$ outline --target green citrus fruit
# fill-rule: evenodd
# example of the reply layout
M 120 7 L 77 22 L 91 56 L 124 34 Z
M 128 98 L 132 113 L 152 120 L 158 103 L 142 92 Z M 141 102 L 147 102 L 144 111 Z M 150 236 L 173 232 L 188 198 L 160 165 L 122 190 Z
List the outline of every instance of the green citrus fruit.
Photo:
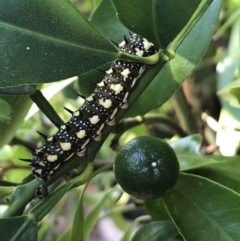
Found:
M 121 148 L 116 157 L 114 168 L 115 176 L 122 189 L 131 195 L 141 199 L 155 199 L 163 196 L 168 190 L 174 186 L 178 178 L 179 172 L 179 164 L 175 153 L 171 146 L 161 139 L 155 137 L 143 136 L 134 139 L 129 142 L 122 148 Z

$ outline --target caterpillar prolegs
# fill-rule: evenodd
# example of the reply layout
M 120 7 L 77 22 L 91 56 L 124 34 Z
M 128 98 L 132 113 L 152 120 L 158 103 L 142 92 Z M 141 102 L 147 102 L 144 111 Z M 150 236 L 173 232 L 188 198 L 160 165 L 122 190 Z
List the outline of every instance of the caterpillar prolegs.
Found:
M 127 99 L 130 91 L 133 87 L 138 77 L 146 67 L 146 65 L 141 63 L 119 60 L 115 60 L 108 71 L 105 71 L 105 76 L 101 82 L 96 87 L 91 96 L 85 99 L 84 103 L 79 110 L 72 112 L 72 116 L 69 121 L 62 125 L 55 135 L 47 138 L 45 143 L 39 148 L 34 151 L 31 160 L 32 172 L 34 176 L 42 180 L 46 181 L 50 176 L 61 164 L 69 159 L 75 154 L 83 157 L 87 145 L 91 139 L 98 141 L 101 135 L 101 131 L 104 127 L 105 124 L 112 125 L 114 124 L 114 117 L 118 109 L 119 108 L 127 108 Z M 151 56 L 158 52 L 158 50 L 151 42 L 137 34 L 132 34 L 129 38 L 125 38 L 120 44 L 116 44 L 121 52 L 144 57 Z

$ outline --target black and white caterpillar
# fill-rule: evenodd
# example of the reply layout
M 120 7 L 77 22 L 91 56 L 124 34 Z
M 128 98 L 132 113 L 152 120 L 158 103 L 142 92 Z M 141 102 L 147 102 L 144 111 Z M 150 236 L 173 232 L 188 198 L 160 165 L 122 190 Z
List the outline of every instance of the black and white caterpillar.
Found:
M 96 141 L 100 140 L 101 132 L 105 124 L 114 125 L 114 117 L 119 107 L 121 109 L 127 108 L 127 99 L 130 91 L 133 87 L 138 77 L 146 67 L 146 65 L 141 63 L 119 60 L 115 60 L 108 71 L 105 71 L 105 76 L 101 82 L 96 87 L 91 96 L 85 99 L 84 104 L 75 112 L 70 111 L 72 116 L 68 122 L 61 126 L 57 133 L 55 135 L 46 138 L 46 142 L 39 148 L 33 151 L 33 155 L 31 159 L 32 172 L 34 176 L 42 180 L 46 181 L 55 170 L 59 168 L 60 164 L 70 159 L 75 154 L 82 157 L 90 140 L 93 139 Z M 151 56 L 158 52 L 158 49 L 151 42 L 137 34 L 132 34 L 129 38 L 125 38 L 120 44 L 116 44 L 121 52 L 144 57 Z

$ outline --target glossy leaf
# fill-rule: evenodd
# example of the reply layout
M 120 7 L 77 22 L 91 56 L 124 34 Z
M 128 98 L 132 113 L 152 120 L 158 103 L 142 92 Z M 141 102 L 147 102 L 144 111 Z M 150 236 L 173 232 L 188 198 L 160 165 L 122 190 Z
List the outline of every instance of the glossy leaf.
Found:
M 90 18 L 90 22 L 108 39 L 117 42 L 117 43 L 122 41 L 124 35 L 128 35 L 128 29 L 119 21 L 117 17 L 116 12 L 112 4 L 111 0 L 102 0 L 98 7 L 95 10 Z
M 151 110 L 159 107 L 170 98 L 170 97 L 179 87 L 186 77 L 190 75 L 202 57 L 209 43 L 214 30 L 215 24 L 218 19 L 218 17 L 221 5 L 221 1 L 217 0 L 214 0 L 206 11 L 201 18 L 192 29 L 177 49 L 175 58 L 168 62 L 150 84 L 136 102 L 130 109 L 126 114 L 125 117 L 128 117 L 145 114 Z M 175 40 L 171 43 L 174 45 L 178 45 Z M 168 19 L 170 15 L 171 17 L 172 12 L 168 12 Z M 201 33 L 204 28 L 204 34 Z
M 37 224 L 32 222 L 32 220 L 25 216 L 21 216 L 21 217 L 8 218 L 4 219 L 0 219 L 0 226 L 1 240 L 5 241 L 10 240 L 26 241 L 30 239 L 29 238 L 30 236 L 32 241 L 37 241 Z M 28 225 L 26 228 L 26 223 L 28 223 Z
M 32 93 L 36 88 L 36 85 L 22 85 L 24 86 L 10 87 L 0 88 L 0 96 L 1 94 L 12 95 L 24 95 Z
M 156 44 L 159 43 L 161 48 L 166 48 L 173 40 L 179 33 L 187 23 L 199 5 L 202 0 L 196 0 L 190 1 L 182 0 L 178 1 L 174 0 L 167 1 L 161 0 L 151 0 L 153 1 L 145 0 L 140 2 L 136 0 L 130 1 L 122 1 L 112 0 L 116 9 L 118 13 L 118 16 L 121 22 L 132 31 L 145 36 Z M 187 12 L 185 10 L 187 5 Z M 183 16 L 183 10 L 185 13 Z
M 170 143 L 177 155 L 180 165 L 181 170 L 206 177 L 222 184 L 240 193 L 239 177 L 240 173 L 240 164 L 238 156 L 228 157 L 220 156 L 216 155 L 212 156 L 206 156 L 200 155 L 199 150 L 201 143 L 201 139 L 199 135 L 192 135 L 178 140 Z
M 147 224 L 140 228 L 135 234 L 131 240 L 132 241 L 148 241 L 146 240 L 153 241 L 158 241 L 162 240 L 167 241 L 173 241 L 182 240 L 181 236 L 180 236 L 178 231 L 172 222 L 168 221 L 160 222 L 162 221 L 156 221 Z
M 34 3 L 30 0 L 15 1 L 11 0 L 4 0 L 0 2 L 0 30 L 1 40 L 0 51 L 2 55 L 0 62 L 1 71 L 0 78 L 1 87 L 15 86 L 24 84 L 50 82 L 81 74 L 99 66 L 116 58 L 116 48 L 100 34 L 80 13 L 69 1 L 41 0 Z
M 207 156 L 204 158 L 211 159 L 218 162 L 212 163 L 208 165 L 197 168 L 190 171 L 191 173 L 205 177 L 217 182 L 227 187 L 228 187 L 237 192 L 240 193 L 240 165 L 239 156 L 226 157 L 222 156 Z
M 210 240 L 229 241 L 236 241 L 240 240 L 240 234 L 239 230 L 240 220 L 240 195 L 230 189 L 208 179 L 198 176 L 187 174 L 180 174 L 178 181 L 175 187 L 166 194 L 163 198 L 167 209 L 178 230 L 186 241 L 206 241 Z

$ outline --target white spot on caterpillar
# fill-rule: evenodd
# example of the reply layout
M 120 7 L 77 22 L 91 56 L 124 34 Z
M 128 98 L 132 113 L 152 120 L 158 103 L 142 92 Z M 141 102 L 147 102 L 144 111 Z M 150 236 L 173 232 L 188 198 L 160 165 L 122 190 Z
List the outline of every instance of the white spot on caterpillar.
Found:
M 58 158 L 58 156 L 56 155 L 48 155 L 47 158 L 48 161 L 51 162 L 55 162 Z
M 60 142 L 60 146 L 63 151 L 67 151 L 71 149 L 71 143 L 69 142 Z
M 113 72 L 112 68 L 111 67 L 108 71 L 105 72 L 108 74 L 114 73 Z
M 47 141 L 52 141 L 53 139 L 53 137 L 49 137 L 48 139 L 47 137 Z
M 143 38 L 143 42 L 144 48 L 147 52 L 148 50 L 151 46 L 151 44 L 147 39 Z
M 94 115 L 93 117 L 89 118 L 89 119 L 92 125 L 93 123 L 94 125 L 97 124 L 100 120 L 98 116 L 99 115 Z
M 80 131 L 76 133 L 77 137 L 80 139 L 84 138 L 86 135 L 86 131 L 84 130 L 80 130 Z
M 123 47 L 126 43 L 127 42 L 123 41 L 119 44 L 118 45 L 119 47 Z
M 143 56 L 144 51 L 139 49 L 140 48 L 135 48 L 136 54 L 138 56 Z
M 152 165 L 154 167 L 158 166 L 157 165 L 157 163 L 156 162 L 152 162 L 151 166 Z
M 38 165 L 42 166 L 45 166 L 43 162 L 44 161 L 40 161 L 39 160 Z
M 121 74 L 124 78 L 125 81 L 126 79 L 131 72 L 127 67 L 126 69 L 124 69 L 121 73 Z
M 110 85 L 110 89 L 111 89 L 115 91 L 115 94 L 119 94 L 123 89 L 123 86 L 120 84 L 114 84 L 116 85 L 112 84 Z
M 99 99 L 99 105 L 100 105 L 107 109 L 111 107 L 112 105 L 112 101 L 110 99 L 102 100 L 104 99 Z
M 75 117 L 79 116 L 79 111 L 75 111 L 77 112 L 73 112 L 75 113 L 73 114 Z
M 37 169 L 39 170 L 34 169 L 34 172 L 38 173 L 40 176 L 42 173 L 42 169 Z
M 42 148 L 38 148 L 40 149 L 35 149 L 36 154 L 37 153 L 40 153 L 42 150 Z
M 99 87 L 101 87 L 105 86 L 104 81 L 101 82 L 97 84 Z
M 91 95 L 87 98 L 85 99 L 88 101 L 92 101 L 93 99 L 92 95 Z

